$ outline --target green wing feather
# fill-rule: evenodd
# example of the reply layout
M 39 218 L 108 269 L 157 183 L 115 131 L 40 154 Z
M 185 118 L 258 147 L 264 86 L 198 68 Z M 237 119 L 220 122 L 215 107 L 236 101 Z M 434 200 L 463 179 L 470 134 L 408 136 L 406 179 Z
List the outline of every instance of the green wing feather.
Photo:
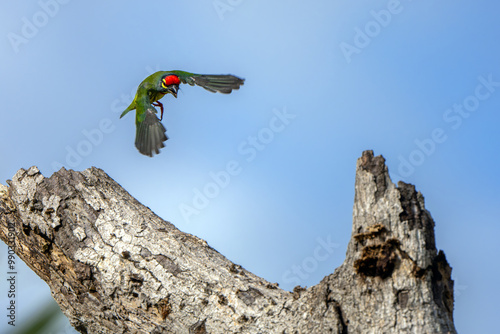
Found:
M 126 115 L 130 111 L 136 109 L 136 106 L 140 97 L 144 98 L 150 96 L 150 94 L 154 93 L 158 82 L 165 72 L 160 71 L 154 73 L 143 80 L 138 87 L 137 92 L 133 100 L 129 106 L 123 111 L 120 117 L 121 118 Z M 145 99 L 141 103 L 146 104 L 147 103 Z M 149 102 L 151 103 L 157 101 L 154 100 Z M 163 97 L 163 95 L 160 96 Z
M 210 75 L 198 74 L 182 71 L 168 71 L 167 73 L 174 74 L 178 76 L 182 83 L 186 83 L 192 86 L 195 85 L 202 87 L 207 90 L 211 92 L 217 92 L 221 93 L 228 94 L 235 90 L 239 89 L 241 85 L 243 85 L 245 80 L 236 76 L 227 74 L 228 75 Z
M 124 117 L 128 112 L 135 109 L 135 97 L 133 101 L 129 106 L 130 107 L 126 107 L 128 108 L 124 110 L 120 116 L 120 118 Z

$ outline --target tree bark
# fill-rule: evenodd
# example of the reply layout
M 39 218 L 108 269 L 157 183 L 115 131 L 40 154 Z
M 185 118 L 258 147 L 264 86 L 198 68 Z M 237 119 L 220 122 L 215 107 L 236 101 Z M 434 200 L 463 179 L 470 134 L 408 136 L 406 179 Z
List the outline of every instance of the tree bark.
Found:
M 14 249 L 17 255 L 49 285 L 53 296 L 74 327 L 81 333 L 298 333 L 456 333 L 453 322 L 453 285 L 450 268 L 442 251 L 437 252 L 434 237 L 434 222 L 424 205 L 423 196 L 411 185 L 400 182 L 397 187 L 390 180 L 384 158 L 366 150 L 357 163 L 352 235 L 343 264 L 318 284 L 309 288 L 296 287 L 293 292 L 285 291 L 228 260 L 197 236 L 182 232 L 141 204 L 103 171 L 95 167 L 79 172 L 62 169 L 46 179 L 36 167 L 19 170 L 7 186 L 0 185 L 0 238 Z

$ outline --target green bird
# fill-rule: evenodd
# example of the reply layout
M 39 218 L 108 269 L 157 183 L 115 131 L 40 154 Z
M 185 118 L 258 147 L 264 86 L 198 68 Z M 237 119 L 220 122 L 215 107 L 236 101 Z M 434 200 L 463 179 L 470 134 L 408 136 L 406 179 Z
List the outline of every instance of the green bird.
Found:
M 158 101 L 167 94 L 172 94 L 176 99 L 180 83 L 200 86 L 211 92 L 217 92 L 228 94 L 237 89 L 244 84 L 244 79 L 231 75 L 208 75 L 198 74 L 176 70 L 171 71 L 159 71 L 149 76 L 142 81 L 131 104 L 124 110 L 120 117 L 121 118 L 126 115 L 129 111 L 136 109 L 136 134 L 135 145 L 141 154 L 152 157 L 154 152 L 159 155 L 159 149 L 164 147 L 164 142 L 168 139 L 165 128 L 161 122 L 164 110 L 162 103 Z M 155 106 L 160 107 L 161 113 L 160 119 L 156 116 L 157 112 Z

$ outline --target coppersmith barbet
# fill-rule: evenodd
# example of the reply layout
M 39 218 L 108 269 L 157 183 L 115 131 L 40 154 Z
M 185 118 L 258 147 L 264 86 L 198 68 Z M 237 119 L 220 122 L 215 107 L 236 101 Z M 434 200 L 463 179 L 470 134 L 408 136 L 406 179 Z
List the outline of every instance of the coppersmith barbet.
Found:
M 196 74 L 183 71 L 174 70 L 172 71 L 159 71 L 149 76 L 142 81 L 131 104 L 124 110 L 120 117 L 121 118 L 130 111 L 136 109 L 136 134 L 135 145 L 140 153 L 152 157 L 154 152 L 159 155 L 159 149 L 164 147 L 163 141 L 167 141 L 166 130 L 160 121 L 163 117 L 164 110 L 162 103 L 158 101 L 167 94 L 172 94 L 176 99 L 180 83 L 200 86 L 211 92 L 217 92 L 228 94 L 237 89 L 244 84 L 244 79 L 231 75 L 208 75 Z M 161 113 L 160 120 L 156 115 L 157 111 L 154 106 L 160 107 Z

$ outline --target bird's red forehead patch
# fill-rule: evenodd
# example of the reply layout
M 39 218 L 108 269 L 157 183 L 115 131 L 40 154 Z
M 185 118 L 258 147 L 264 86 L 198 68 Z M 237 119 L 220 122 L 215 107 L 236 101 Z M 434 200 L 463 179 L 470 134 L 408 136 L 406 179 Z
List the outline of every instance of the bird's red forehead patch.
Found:
M 163 82 L 165 86 L 169 86 L 175 84 L 180 84 L 180 79 L 175 75 L 167 75 L 163 80 Z

